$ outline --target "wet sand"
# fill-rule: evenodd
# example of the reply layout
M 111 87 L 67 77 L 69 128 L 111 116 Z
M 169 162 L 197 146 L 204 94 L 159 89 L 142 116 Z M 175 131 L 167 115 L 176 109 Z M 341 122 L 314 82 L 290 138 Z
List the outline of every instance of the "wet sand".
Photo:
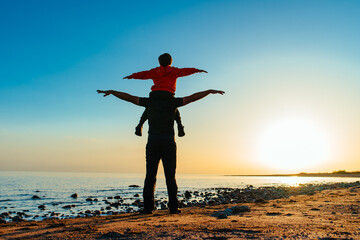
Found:
M 286 238 L 295 239 L 360 239 L 360 185 L 347 188 L 337 188 L 329 190 L 318 191 L 310 194 L 292 196 L 285 198 L 270 200 L 263 200 L 251 203 L 224 204 L 211 206 L 182 208 L 182 213 L 175 215 L 170 215 L 167 210 L 158 210 L 152 215 L 141 215 L 133 213 L 105 216 L 86 217 L 73 219 L 53 219 L 42 221 L 0 223 L 0 239 L 152 239 L 156 238 L 169 239 L 237 239 L 241 238 L 272 239 Z M 251 211 L 234 213 L 224 218 L 212 217 L 216 211 L 222 211 L 234 206 L 249 206 Z

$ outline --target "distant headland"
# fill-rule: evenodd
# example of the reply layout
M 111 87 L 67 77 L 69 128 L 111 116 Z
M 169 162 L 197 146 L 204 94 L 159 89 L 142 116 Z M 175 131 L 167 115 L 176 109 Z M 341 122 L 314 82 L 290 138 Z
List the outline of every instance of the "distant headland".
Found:
M 238 175 L 225 175 L 228 176 L 253 176 L 257 177 L 262 176 L 262 177 L 266 176 L 273 177 L 295 177 L 293 176 L 300 177 L 350 177 L 355 178 L 360 177 L 360 171 L 354 171 L 350 172 L 343 170 L 337 170 L 339 171 L 334 171 L 330 173 L 309 173 L 303 172 L 295 174 L 279 174 L 259 175 L 242 175 L 244 174 Z

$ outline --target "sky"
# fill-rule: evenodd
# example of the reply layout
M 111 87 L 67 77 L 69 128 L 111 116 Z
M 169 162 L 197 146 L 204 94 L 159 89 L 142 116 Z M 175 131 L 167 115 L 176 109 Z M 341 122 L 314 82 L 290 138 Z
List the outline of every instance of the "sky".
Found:
M 226 0 L 168 1 L 27 1 L 23 0 L 11 1 L 0 0 L 0 171 L 53 171 L 143 173 L 145 169 L 145 149 L 148 128 L 145 123 L 142 137 L 134 136 L 134 129 L 144 109 L 113 97 L 104 98 L 96 93 L 97 89 L 112 89 L 144 97 L 149 95 L 152 80 L 123 80 L 124 76 L 158 66 L 157 57 L 166 51 L 173 56 L 173 67 L 194 67 L 209 71 L 178 79 L 176 96 L 180 97 L 208 89 L 224 90 L 226 95 L 212 95 L 202 100 L 179 109 L 185 127 L 186 137 L 177 138 L 178 158 L 177 172 L 193 174 L 263 174 L 297 172 L 322 172 L 338 170 L 360 171 L 360 67 L 360 1 L 327 0 L 303 1 L 274 0 L 230 1 Z

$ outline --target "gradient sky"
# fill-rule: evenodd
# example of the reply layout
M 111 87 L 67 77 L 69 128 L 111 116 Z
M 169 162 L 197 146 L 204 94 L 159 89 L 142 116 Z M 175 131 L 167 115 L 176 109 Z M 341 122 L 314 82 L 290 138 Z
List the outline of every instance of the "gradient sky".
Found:
M 209 74 L 198 74 L 178 79 L 176 96 L 183 96 L 210 88 L 225 90 L 225 96 L 214 95 L 180 109 L 186 133 L 185 138 L 178 138 L 178 173 L 257 174 L 284 172 L 290 171 L 257 161 L 258 143 L 267 128 L 278 121 L 289 118 L 307 119 L 317 126 L 327 136 L 331 153 L 324 162 L 297 169 L 291 172 L 309 171 L 360 170 L 360 25 L 360 2 L 347 0 L 301 1 L 276 0 L 272 1 L 98 1 L 0 1 L 0 170 L 68 171 L 103 172 L 145 172 L 146 125 L 142 139 L 134 135 L 134 130 L 143 109 L 112 97 L 102 98 L 95 89 L 113 89 L 147 97 L 152 81 L 122 80 L 123 77 L 135 72 L 153 68 L 158 65 L 157 56 L 168 51 L 173 57 L 173 67 L 194 67 L 207 70 Z

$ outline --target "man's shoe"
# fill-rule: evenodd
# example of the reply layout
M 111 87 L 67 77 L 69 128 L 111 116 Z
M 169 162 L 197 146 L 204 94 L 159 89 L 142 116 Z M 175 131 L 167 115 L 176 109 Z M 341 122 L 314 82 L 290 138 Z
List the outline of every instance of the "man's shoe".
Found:
M 177 209 L 170 209 L 170 214 L 177 214 L 181 213 L 181 210 Z
M 185 136 L 184 127 L 183 125 L 178 125 L 178 136 L 181 137 Z
M 135 135 L 140 136 L 142 136 L 142 126 L 138 125 L 137 127 L 136 125 L 135 131 Z
M 154 212 L 152 210 L 142 209 L 139 213 L 143 215 L 147 214 L 151 214 Z

